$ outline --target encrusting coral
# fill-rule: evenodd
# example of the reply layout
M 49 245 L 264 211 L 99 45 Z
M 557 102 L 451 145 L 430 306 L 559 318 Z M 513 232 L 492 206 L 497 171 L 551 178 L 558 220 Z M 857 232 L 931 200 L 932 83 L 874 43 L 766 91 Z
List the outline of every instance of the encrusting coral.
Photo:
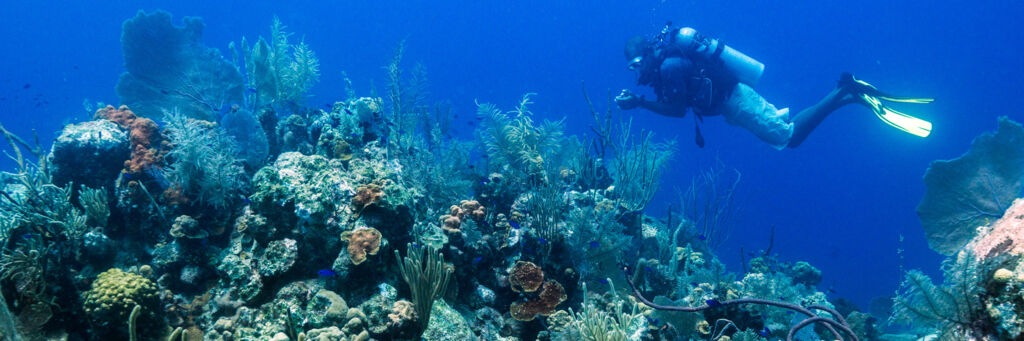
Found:
M 513 268 L 509 270 L 509 280 L 512 290 L 519 292 L 535 292 L 544 282 L 544 274 L 540 267 L 531 262 L 523 261 L 517 261 Z
M 449 209 L 449 213 L 440 217 L 442 227 L 446 232 L 453 233 L 459 232 L 463 221 L 468 218 L 480 223 L 486 216 L 486 210 L 477 200 L 462 200 L 459 205 L 452 205 Z
M 376 255 L 380 248 L 382 241 L 382 235 L 376 228 L 366 228 L 343 232 L 342 239 L 348 242 L 348 252 L 351 260 L 354 265 L 358 265 L 366 261 L 368 255 Z
M 551 280 L 544 282 L 544 283 L 535 297 L 524 301 L 518 301 L 511 304 L 509 310 L 512 317 L 520 321 L 532 321 L 538 315 L 546 316 L 554 313 L 557 306 L 568 298 L 561 283 Z

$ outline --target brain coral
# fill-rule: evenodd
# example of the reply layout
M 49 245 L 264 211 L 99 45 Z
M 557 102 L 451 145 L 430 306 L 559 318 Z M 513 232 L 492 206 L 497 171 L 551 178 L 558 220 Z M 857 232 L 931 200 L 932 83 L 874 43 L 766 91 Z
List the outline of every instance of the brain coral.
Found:
M 84 309 L 92 326 L 96 328 L 95 333 L 100 335 L 123 334 L 127 336 L 127 321 L 132 310 L 137 305 L 142 307 L 142 314 L 136 322 L 140 325 L 155 328 L 159 323 L 156 313 L 161 307 L 157 286 L 150 280 L 137 274 L 125 272 L 115 267 L 100 274 L 92 284 L 92 288 L 83 294 L 84 304 Z

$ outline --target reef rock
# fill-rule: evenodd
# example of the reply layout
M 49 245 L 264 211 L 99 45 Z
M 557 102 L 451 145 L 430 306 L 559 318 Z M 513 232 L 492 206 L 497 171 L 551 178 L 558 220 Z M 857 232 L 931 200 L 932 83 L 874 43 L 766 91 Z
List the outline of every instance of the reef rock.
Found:
M 1017 199 L 1005 212 L 1001 218 L 989 226 L 979 229 L 978 236 L 971 240 L 966 247 L 977 259 L 982 260 L 998 255 L 1008 255 L 1019 256 L 1024 254 L 1024 199 Z
M 128 136 L 116 123 L 105 120 L 98 120 L 65 126 L 54 143 L 49 156 L 50 163 L 52 167 L 54 184 L 62 186 L 69 183 L 95 188 L 102 187 L 112 187 L 124 164 L 131 154 Z
M 436 300 L 433 305 L 428 326 L 422 335 L 422 340 L 466 340 L 473 339 L 474 335 L 466 319 L 442 300 Z

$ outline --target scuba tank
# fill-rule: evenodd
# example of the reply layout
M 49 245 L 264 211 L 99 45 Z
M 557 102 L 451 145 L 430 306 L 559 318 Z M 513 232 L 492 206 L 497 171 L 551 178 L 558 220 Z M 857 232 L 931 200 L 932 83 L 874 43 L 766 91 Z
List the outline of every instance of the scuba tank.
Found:
M 712 65 L 716 65 L 738 81 L 753 87 L 759 82 L 764 70 L 764 64 L 728 46 L 720 40 L 706 37 L 690 27 L 685 27 L 678 30 L 674 37 L 674 43 L 683 48 L 686 53 Z

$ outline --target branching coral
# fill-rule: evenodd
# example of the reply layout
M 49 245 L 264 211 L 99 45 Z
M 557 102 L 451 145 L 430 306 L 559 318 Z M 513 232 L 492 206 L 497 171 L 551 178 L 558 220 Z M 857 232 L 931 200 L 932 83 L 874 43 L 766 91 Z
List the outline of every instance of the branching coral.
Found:
M 423 246 L 410 243 L 407 247 L 405 258 L 400 257 L 398 250 L 395 250 L 395 255 L 402 277 L 409 286 L 418 319 L 418 323 L 421 331 L 426 330 L 430 320 L 431 310 L 434 302 L 447 290 L 450 278 L 454 270 L 452 266 L 444 262 L 443 256 L 436 250 L 432 249 L 428 250 Z
M 167 125 L 165 129 L 166 135 L 174 148 L 166 155 L 170 163 L 165 169 L 169 178 L 179 187 L 185 195 L 195 198 L 200 204 L 221 208 L 226 207 L 236 198 L 247 185 L 245 173 L 240 160 L 236 158 L 236 148 L 234 142 L 218 127 L 213 123 L 188 118 L 175 112 L 166 116 Z
M 483 120 L 478 135 L 484 146 L 495 171 L 501 171 L 498 167 L 509 167 L 508 171 L 504 172 L 505 176 L 518 183 L 529 184 L 543 183 L 554 179 L 561 162 L 570 158 L 565 157 L 571 149 L 567 148 L 567 140 L 563 135 L 563 121 L 546 121 L 539 125 L 535 125 L 532 118 L 533 114 L 528 108 L 531 94 L 525 94 L 515 110 L 505 113 L 492 104 L 478 104 L 477 115 Z
M 986 289 L 982 284 L 984 274 L 989 273 L 984 262 L 980 261 L 969 252 L 961 251 L 955 257 L 948 259 L 943 263 L 945 282 L 942 286 L 935 285 L 928 276 L 917 270 L 908 271 L 895 301 L 894 310 L 891 320 L 895 322 L 923 324 L 937 329 L 944 340 L 948 337 L 968 339 L 972 336 L 980 337 L 986 333 L 980 329 L 986 321 L 982 299 Z
M 742 175 L 738 170 L 734 169 L 727 171 L 718 166 L 707 169 L 693 178 L 690 186 L 680 200 L 685 213 L 699 236 L 703 237 L 709 248 L 713 250 L 724 244 L 731 234 L 733 226 L 741 211 L 740 203 L 736 197 L 736 191 Z
M 614 192 L 621 205 L 628 211 L 642 211 L 653 198 L 657 190 L 662 175 L 674 151 L 674 141 L 666 143 L 659 143 L 653 142 L 653 133 L 641 131 L 639 137 L 635 139 L 631 137 L 631 123 L 624 125 L 617 144 L 613 147 L 615 155 L 611 163 L 612 177 L 614 181 Z
M 246 83 L 251 92 L 246 100 L 248 109 L 253 112 L 267 106 L 283 109 L 291 113 L 298 113 L 299 106 L 304 102 L 308 92 L 319 79 L 319 61 L 311 49 L 302 40 L 297 44 L 290 44 L 291 33 L 285 32 L 286 28 L 276 16 L 271 26 L 270 42 L 261 37 L 250 47 L 246 39 L 242 38 L 240 46 L 231 43 L 230 48 L 234 54 L 235 63 L 245 75 Z

